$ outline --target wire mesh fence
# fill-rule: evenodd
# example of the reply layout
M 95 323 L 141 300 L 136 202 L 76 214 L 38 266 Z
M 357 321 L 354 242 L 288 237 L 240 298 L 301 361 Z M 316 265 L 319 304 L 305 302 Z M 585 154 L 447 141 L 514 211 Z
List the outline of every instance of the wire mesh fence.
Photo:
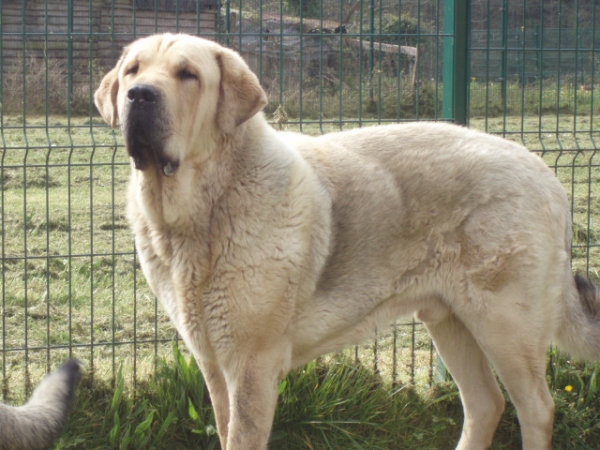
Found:
M 444 22 L 446 4 L 439 0 L 304 1 L 258 0 L 238 1 L 190 0 L 3 0 L 0 19 L 0 117 L 2 146 L 0 159 L 1 321 L 0 368 L 4 397 L 27 389 L 49 368 L 71 355 L 86 362 L 91 376 L 112 379 L 121 364 L 133 383 L 154 371 L 156 356 L 169 357 L 174 330 L 141 275 L 125 216 L 124 194 L 130 168 L 121 138 L 102 121 L 94 110 L 92 96 L 105 71 L 114 65 L 124 45 L 138 37 L 160 32 L 183 32 L 202 36 L 237 49 L 255 70 L 270 98 L 265 110 L 274 127 L 314 134 L 372 124 L 414 120 L 452 120 L 442 107 L 450 83 L 444 83 L 449 24 Z M 468 87 L 469 125 L 523 142 L 549 162 L 571 195 L 575 232 L 573 252 L 575 268 L 595 276 L 599 251 L 597 150 L 600 139 L 600 99 L 599 8 L 594 1 L 526 0 L 517 5 L 495 0 L 470 1 L 470 30 Z M 377 340 L 351 350 L 354 356 L 395 382 L 431 383 L 435 369 L 435 353 L 423 327 L 409 320 L 379 332 Z

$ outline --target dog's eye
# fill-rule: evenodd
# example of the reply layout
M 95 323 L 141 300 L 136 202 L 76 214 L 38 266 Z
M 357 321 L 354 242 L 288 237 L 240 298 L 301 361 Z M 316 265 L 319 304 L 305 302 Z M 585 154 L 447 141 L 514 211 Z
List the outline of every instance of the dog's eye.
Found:
M 139 69 L 139 65 L 137 64 L 135 64 L 128 69 L 126 70 L 125 75 L 136 75 Z
M 187 80 L 197 80 L 198 78 L 195 74 L 186 69 L 182 69 L 177 73 L 177 77 L 182 81 Z

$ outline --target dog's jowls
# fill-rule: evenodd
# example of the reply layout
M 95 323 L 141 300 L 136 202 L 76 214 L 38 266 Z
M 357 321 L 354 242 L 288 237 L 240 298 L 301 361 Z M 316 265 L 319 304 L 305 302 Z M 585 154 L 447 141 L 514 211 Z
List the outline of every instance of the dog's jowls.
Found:
M 491 367 L 495 367 L 518 412 L 525 450 L 551 449 L 554 405 L 545 378 L 547 348 L 552 341 L 579 358 L 600 357 L 599 301 L 596 289 L 587 281 L 573 276 L 570 261 L 571 227 L 569 205 L 564 189 L 542 161 L 519 144 L 444 123 L 417 123 L 364 128 L 315 138 L 272 130 L 261 112 L 267 98 L 256 77 L 236 53 L 198 37 L 165 34 L 141 39 L 128 46 L 114 69 L 107 74 L 95 96 L 97 107 L 108 124 L 120 123 L 132 164 L 127 210 L 145 276 L 198 361 L 211 395 L 223 450 L 266 449 L 276 404 L 278 383 L 292 369 L 320 355 L 359 342 L 400 315 L 413 314 L 424 322 L 460 390 L 466 419 L 457 449 L 470 450 L 489 448 L 505 402 Z

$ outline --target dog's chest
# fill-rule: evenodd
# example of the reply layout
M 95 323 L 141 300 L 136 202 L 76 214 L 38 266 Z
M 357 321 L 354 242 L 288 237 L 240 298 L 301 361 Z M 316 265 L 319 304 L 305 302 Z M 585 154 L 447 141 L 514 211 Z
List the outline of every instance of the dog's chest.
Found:
M 206 316 L 205 293 L 210 275 L 210 249 L 201 232 L 189 233 L 163 225 L 159 226 L 146 222 L 146 225 L 136 231 L 136 241 L 144 274 L 156 296 L 160 299 L 168 314 L 176 325 L 179 332 L 191 339 L 197 350 L 204 352 L 207 337 L 205 332 Z
M 206 206 L 201 196 L 190 196 L 186 189 L 181 189 L 177 185 L 169 186 L 162 180 L 134 171 L 128 199 L 128 216 L 136 238 L 137 249 L 141 256 L 142 264 L 147 278 L 152 279 L 157 276 L 169 279 L 171 285 L 199 285 L 208 272 L 210 215 L 206 210 Z

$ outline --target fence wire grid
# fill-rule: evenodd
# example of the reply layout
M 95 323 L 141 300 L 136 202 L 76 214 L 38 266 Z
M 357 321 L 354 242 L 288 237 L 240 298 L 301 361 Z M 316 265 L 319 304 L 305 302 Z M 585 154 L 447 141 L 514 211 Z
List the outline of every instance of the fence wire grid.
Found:
M 246 1 L 190 0 L 3 0 L 0 4 L 0 236 L 2 269 L 0 283 L 1 330 L 0 371 L 4 399 L 30 390 L 49 369 L 71 355 L 85 362 L 91 377 L 113 379 L 120 366 L 133 384 L 154 372 L 157 357 L 170 358 L 174 329 L 149 289 L 140 270 L 125 215 L 124 193 L 130 168 L 121 137 L 102 121 L 93 106 L 93 93 L 105 72 L 114 65 L 124 45 L 139 37 L 161 32 L 184 32 L 208 38 L 238 50 L 256 72 L 270 99 L 264 111 L 275 128 L 316 134 L 374 124 L 416 120 L 452 120 L 524 143 L 553 168 L 570 195 L 574 223 L 573 260 L 575 269 L 598 278 L 600 232 L 598 210 L 600 172 L 597 155 L 600 139 L 600 8 L 595 0 L 525 0 L 509 3 L 505 0 L 332 0 L 250 0 Z M 424 327 L 408 319 L 378 333 L 377 340 L 351 350 L 352 355 L 396 383 L 430 384 L 434 376 L 436 357 Z M 460 114 L 456 108 L 461 101 L 466 106 Z

